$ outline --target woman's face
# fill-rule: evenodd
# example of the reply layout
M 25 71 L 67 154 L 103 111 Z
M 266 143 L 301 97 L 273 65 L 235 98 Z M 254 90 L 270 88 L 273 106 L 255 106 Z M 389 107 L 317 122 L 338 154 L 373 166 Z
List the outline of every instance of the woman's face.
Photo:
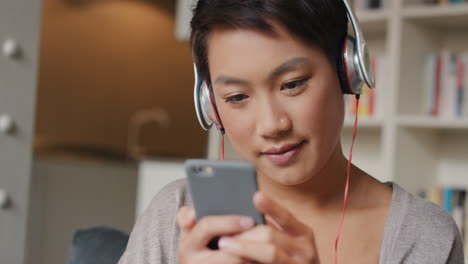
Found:
M 316 46 L 308 45 L 294 37 L 281 27 L 276 26 L 276 34 L 272 35 L 258 31 L 237 29 L 216 29 L 210 33 L 208 41 L 208 60 L 214 94 L 219 113 L 231 143 L 241 157 L 255 165 L 259 174 L 266 176 L 278 183 L 290 186 L 300 184 L 309 180 L 322 169 L 336 151 L 341 151 L 340 136 L 344 115 L 344 104 L 335 68 L 330 63 L 323 51 Z

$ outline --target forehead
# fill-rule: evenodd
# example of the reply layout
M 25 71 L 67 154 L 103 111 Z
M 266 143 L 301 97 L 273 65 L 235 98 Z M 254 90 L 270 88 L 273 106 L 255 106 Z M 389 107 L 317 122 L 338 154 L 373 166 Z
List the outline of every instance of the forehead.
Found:
M 229 73 L 238 74 L 243 76 L 256 75 L 262 71 L 270 71 L 277 66 L 294 57 L 306 57 L 313 61 L 320 63 L 327 60 L 325 54 L 315 45 L 306 43 L 291 34 L 283 28 L 279 26 L 274 26 L 274 33 L 248 29 L 216 28 L 208 35 L 208 61 L 212 78 L 219 74 L 224 74 Z

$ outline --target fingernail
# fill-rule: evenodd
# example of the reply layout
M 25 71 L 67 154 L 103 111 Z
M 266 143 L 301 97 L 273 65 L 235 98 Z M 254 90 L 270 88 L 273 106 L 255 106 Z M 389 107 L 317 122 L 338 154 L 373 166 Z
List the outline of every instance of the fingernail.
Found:
M 253 227 L 254 225 L 255 224 L 253 219 L 249 217 L 242 217 L 240 221 L 240 225 L 245 229 L 247 229 Z
M 233 248 L 235 243 L 234 240 L 234 239 L 227 237 L 223 237 L 219 240 L 218 245 L 218 247 L 222 249 L 226 249 Z

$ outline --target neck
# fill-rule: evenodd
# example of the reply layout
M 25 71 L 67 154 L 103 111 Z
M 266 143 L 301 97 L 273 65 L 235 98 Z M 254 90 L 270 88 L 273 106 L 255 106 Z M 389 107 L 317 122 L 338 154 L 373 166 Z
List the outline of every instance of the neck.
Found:
M 343 202 L 345 186 L 348 160 L 344 156 L 340 144 L 337 148 L 323 168 L 317 173 L 308 178 L 310 179 L 303 183 L 291 186 L 287 186 L 283 184 L 274 181 L 269 177 L 262 175 L 258 176 L 259 185 L 264 192 L 284 206 L 291 208 L 297 208 L 305 206 L 310 209 L 316 209 L 313 211 L 341 211 L 343 206 Z M 350 197 L 359 181 L 359 169 L 351 164 L 349 195 Z

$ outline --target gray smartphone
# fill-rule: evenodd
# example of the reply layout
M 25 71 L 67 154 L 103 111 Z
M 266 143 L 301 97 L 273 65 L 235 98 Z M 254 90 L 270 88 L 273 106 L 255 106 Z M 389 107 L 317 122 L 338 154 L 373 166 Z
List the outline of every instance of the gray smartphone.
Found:
M 253 166 L 246 162 L 238 161 L 214 161 L 197 159 L 195 160 L 187 160 L 185 163 L 185 168 L 192 197 L 196 213 L 197 220 L 210 215 L 236 215 L 249 216 L 254 220 L 256 224 L 265 224 L 264 216 L 255 207 L 252 200 L 254 194 L 257 190 L 256 170 Z M 217 249 L 217 239 L 214 239 L 208 246 L 213 249 Z

